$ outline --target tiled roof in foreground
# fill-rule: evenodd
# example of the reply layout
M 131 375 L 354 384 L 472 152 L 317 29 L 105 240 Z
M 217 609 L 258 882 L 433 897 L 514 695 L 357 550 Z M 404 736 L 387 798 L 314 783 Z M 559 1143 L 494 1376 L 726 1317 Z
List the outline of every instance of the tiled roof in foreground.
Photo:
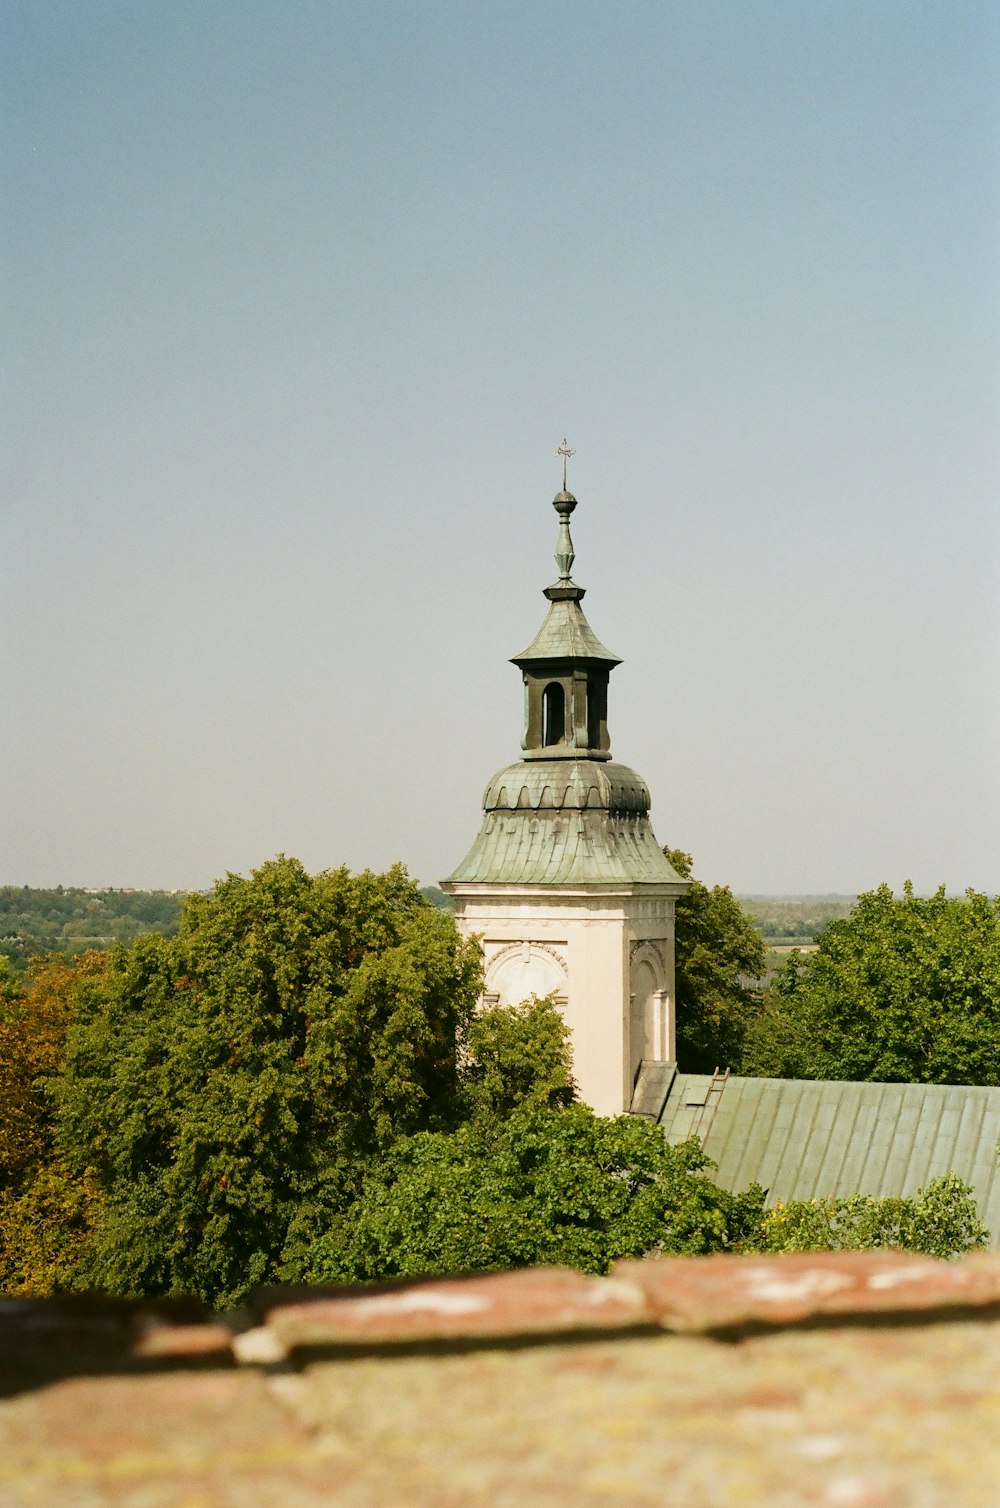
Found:
M 713 1175 L 722 1186 L 739 1192 L 756 1180 L 769 1190 L 768 1203 L 828 1195 L 913 1195 L 936 1177 L 952 1171 L 972 1186 L 981 1217 L 990 1230 L 993 1245 L 1000 1246 L 1000 1170 L 997 1165 L 997 1146 L 1000 1139 L 1000 1087 L 813 1081 L 731 1077 L 724 1081 L 684 1073 L 674 1075 L 658 1117 L 671 1143 L 697 1134 L 719 1170 Z
M 893 1251 L 739 1257 L 727 1255 L 618 1263 L 607 1278 L 550 1268 L 339 1289 L 269 1290 L 221 1325 L 192 1306 L 85 1299 L 0 1302 L 0 1499 L 6 1505 L 90 1505 L 97 1507 L 261 1504 L 265 1508 L 456 1508 L 487 1503 L 502 1508 L 721 1508 L 730 1504 L 874 1508 L 995 1508 L 1000 1467 L 998 1339 L 1000 1255 L 977 1253 L 951 1263 Z

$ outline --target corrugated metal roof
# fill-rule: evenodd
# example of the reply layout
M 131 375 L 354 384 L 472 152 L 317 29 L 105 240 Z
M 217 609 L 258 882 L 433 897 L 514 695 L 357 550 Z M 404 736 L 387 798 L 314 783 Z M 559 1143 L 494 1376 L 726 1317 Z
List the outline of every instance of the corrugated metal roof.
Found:
M 830 1195 L 914 1195 L 939 1175 L 952 1171 L 972 1186 L 981 1217 L 990 1230 L 993 1245 L 1000 1246 L 1000 1170 L 997 1165 L 997 1146 L 1000 1139 L 1000 1087 L 786 1080 L 731 1077 L 712 1094 L 710 1076 L 680 1074 L 673 1080 L 660 1120 L 669 1141 L 678 1142 L 696 1134 L 717 1166 L 716 1180 L 724 1187 L 740 1192 L 755 1180 L 768 1189 L 768 1203 Z

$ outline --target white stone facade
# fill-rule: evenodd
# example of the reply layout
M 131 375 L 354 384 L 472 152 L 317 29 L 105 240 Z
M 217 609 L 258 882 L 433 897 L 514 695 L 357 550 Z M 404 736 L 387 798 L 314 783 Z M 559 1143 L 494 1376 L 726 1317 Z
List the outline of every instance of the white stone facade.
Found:
M 642 1059 L 675 1062 L 674 1013 L 674 905 L 687 885 L 519 886 L 452 882 L 447 887 L 455 903 L 456 923 L 464 936 L 479 935 L 484 950 L 484 1004 L 514 1005 L 534 995 L 554 995 L 571 1032 L 574 1074 L 580 1098 L 602 1116 L 628 1111 L 636 1074 Z

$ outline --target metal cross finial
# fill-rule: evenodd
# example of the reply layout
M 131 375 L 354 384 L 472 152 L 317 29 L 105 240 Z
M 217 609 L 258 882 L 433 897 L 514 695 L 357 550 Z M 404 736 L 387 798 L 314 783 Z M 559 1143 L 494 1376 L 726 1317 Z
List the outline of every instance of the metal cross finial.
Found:
M 557 447 L 556 454 L 563 458 L 563 491 L 567 491 L 567 465 L 568 459 L 576 453 L 575 449 L 568 447 L 566 438 L 564 435 L 561 447 Z

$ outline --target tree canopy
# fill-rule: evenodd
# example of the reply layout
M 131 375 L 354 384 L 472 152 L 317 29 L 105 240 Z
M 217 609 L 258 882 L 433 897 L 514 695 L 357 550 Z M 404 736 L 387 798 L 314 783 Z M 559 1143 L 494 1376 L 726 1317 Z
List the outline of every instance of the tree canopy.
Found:
M 691 879 L 690 891 L 676 902 L 676 965 L 677 1054 L 680 1068 L 685 1072 L 710 1073 L 718 1066 L 740 1067 L 745 1040 L 760 1009 L 759 979 L 764 970 L 765 952 L 762 938 L 752 919 L 746 914 L 728 886 L 708 887 L 692 877 L 692 857 L 678 849 L 664 848 L 665 855 L 682 878 Z
M 479 949 L 459 938 L 450 916 L 426 904 L 399 865 L 382 876 L 337 870 L 311 878 L 297 861 L 280 857 L 245 878 L 231 875 L 210 895 L 187 898 L 176 938 L 147 937 L 113 954 L 107 974 L 84 991 L 68 1035 L 60 1092 L 60 1137 L 79 1168 L 92 1167 L 106 1195 L 88 1258 L 90 1282 L 120 1293 L 193 1293 L 218 1304 L 237 1303 L 251 1287 L 272 1277 L 283 1252 L 342 1205 L 362 1166 L 402 1136 L 451 1122 L 459 1092 L 458 1041 L 476 1001 L 480 982 Z
M 909 883 L 898 898 L 886 885 L 859 897 L 850 918 L 832 923 L 821 935 L 815 953 L 793 954 L 770 986 L 766 1011 L 754 1027 L 747 1051 L 747 1067 L 758 1074 L 791 1077 L 958 1084 L 1000 1084 L 1000 900 L 968 890 L 964 897 L 947 897 L 943 887 L 929 898 L 917 897 Z
M 759 1218 L 763 1195 L 759 1187 L 742 1196 L 729 1195 L 701 1175 L 710 1165 L 695 1141 L 670 1147 L 657 1126 L 635 1117 L 601 1118 L 580 1104 L 558 1110 L 526 1100 L 496 1128 L 472 1120 L 451 1134 L 425 1133 L 398 1143 L 370 1174 L 358 1199 L 314 1246 L 308 1256 L 308 1276 L 319 1281 L 351 1281 L 397 1275 L 488 1270 L 543 1263 L 570 1265 L 586 1272 L 605 1272 L 613 1260 L 652 1252 L 701 1253 L 734 1247 Z
M 143 933 L 155 931 L 168 936 L 176 931 L 182 899 L 177 893 L 106 889 L 98 891 L 59 886 L 53 889 L 8 886 L 0 887 L 0 955 L 9 959 L 13 969 L 24 972 L 30 959 L 56 953 L 71 956 L 90 950 L 107 948 L 117 941 L 130 942 Z
M 912 1197 L 851 1195 L 843 1198 L 830 1197 L 786 1202 L 764 1212 L 745 1242 L 745 1249 L 773 1253 L 792 1251 L 855 1250 L 878 1248 L 904 1249 L 947 1258 L 987 1244 L 989 1233 L 978 1215 L 971 1188 L 953 1174 L 944 1174 Z
M 553 1108 L 569 1105 L 575 1097 L 569 1031 L 550 997 L 539 999 L 534 997 L 514 1007 L 497 1006 L 479 1011 L 470 1022 L 466 1031 L 463 1070 L 464 1097 L 469 1114 L 479 1119 L 504 1119 L 518 1106 L 528 1101 Z
M 10 1294 L 47 1292 L 71 1284 L 78 1259 L 89 1237 L 100 1195 L 89 1172 L 68 1169 L 56 1143 L 54 1106 L 47 1086 L 60 1067 L 66 1035 L 74 1013 L 76 988 L 81 981 L 99 978 L 107 965 L 107 955 L 93 952 L 81 955 L 72 963 L 57 957 L 32 962 L 25 977 L 0 976 L 0 1291 Z
M 72 963 L 56 957 L 33 962 L 23 984 L 7 972 L 0 981 L 0 1188 L 15 1188 L 52 1151 L 54 1126 L 51 1103 L 45 1091 L 45 1081 L 59 1069 L 66 1034 L 74 1012 L 75 990 L 81 980 L 99 978 L 106 968 L 106 954 L 87 953 Z

